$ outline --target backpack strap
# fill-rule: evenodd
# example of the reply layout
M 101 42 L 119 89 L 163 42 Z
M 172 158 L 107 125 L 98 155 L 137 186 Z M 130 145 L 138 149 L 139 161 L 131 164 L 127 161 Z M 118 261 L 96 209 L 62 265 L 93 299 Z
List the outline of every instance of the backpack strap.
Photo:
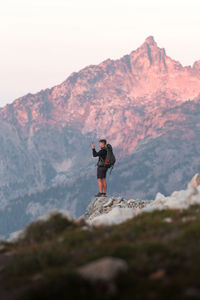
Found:
M 110 171 L 110 176 L 112 171 L 113 170 L 114 166 L 111 166 Z

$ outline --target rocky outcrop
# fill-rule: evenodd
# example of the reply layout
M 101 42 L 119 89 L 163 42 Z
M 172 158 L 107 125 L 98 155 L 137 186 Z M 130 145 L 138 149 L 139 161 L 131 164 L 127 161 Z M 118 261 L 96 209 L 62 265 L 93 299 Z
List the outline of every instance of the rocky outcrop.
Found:
M 187 209 L 190 205 L 200 204 L 200 180 L 199 182 L 200 175 L 196 174 L 192 179 L 188 185 L 188 187 L 186 190 L 174 191 L 171 195 L 166 197 L 160 193 L 158 193 L 154 201 L 144 208 L 143 211 L 151 211 L 157 209 Z
M 138 200 L 129 199 L 131 200 L 126 200 L 121 197 L 110 197 L 112 198 L 104 197 L 94 197 L 87 208 L 84 216 L 88 223 L 88 224 L 93 225 L 102 225 L 106 224 L 107 225 L 118 224 L 128 219 L 133 217 L 136 213 L 136 212 L 144 207 L 149 203 L 152 201 L 145 200 L 141 200 L 137 199 Z
M 149 212 L 154 210 L 173 209 L 187 209 L 190 205 L 200 204 L 200 175 L 196 174 L 192 179 L 188 185 L 188 189 L 179 191 L 174 191 L 171 195 L 166 197 L 160 193 L 157 193 L 155 200 L 125 200 L 121 197 L 117 198 L 111 198 L 101 197 L 92 199 L 92 200 L 87 209 L 85 214 L 85 218 L 88 224 L 94 226 L 109 225 L 118 224 L 123 222 L 143 212 Z

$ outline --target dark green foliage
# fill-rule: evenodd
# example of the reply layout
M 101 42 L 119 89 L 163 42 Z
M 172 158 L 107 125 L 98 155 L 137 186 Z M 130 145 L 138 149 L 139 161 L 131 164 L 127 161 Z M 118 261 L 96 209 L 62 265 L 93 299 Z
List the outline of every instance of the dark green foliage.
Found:
M 70 222 L 58 215 L 43 223 L 31 224 L 28 228 L 26 238 L 14 244 L 16 253 L 9 262 L 6 272 L 6 280 L 14 288 L 18 285 L 22 286 L 27 284 L 27 290 L 22 299 L 44 299 L 128 299 L 192 299 L 190 295 L 200 296 L 199 266 L 200 262 L 200 206 L 192 206 L 187 210 L 179 211 L 167 210 L 144 213 L 118 226 L 85 229 Z M 115 294 L 110 293 L 110 284 L 105 282 L 92 283 L 80 277 L 76 271 L 79 266 L 105 256 L 110 256 L 125 259 L 128 263 L 128 272 L 120 274 L 113 283 L 116 289 Z M 41 279 L 33 281 L 33 277 L 41 274 Z M 155 276 L 156 272 L 161 275 Z
M 59 213 L 56 214 L 46 221 L 42 220 L 39 220 L 31 224 L 26 228 L 25 233 L 25 238 L 22 240 L 25 242 L 40 242 L 45 240 L 49 238 L 58 233 L 62 233 L 65 230 L 69 230 L 69 228 L 75 227 L 74 223 L 63 216 Z

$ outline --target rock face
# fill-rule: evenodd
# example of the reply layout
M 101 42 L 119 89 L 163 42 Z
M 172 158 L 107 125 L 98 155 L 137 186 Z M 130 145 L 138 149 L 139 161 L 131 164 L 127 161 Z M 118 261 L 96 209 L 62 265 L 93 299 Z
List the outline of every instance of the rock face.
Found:
M 200 180 L 199 182 L 200 175 L 196 174 L 192 179 L 188 185 L 188 187 L 186 190 L 174 191 L 170 196 L 166 197 L 160 193 L 157 193 L 155 200 L 125 200 L 121 197 L 117 198 L 109 198 L 101 197 L 92 199 L 92 200 L 87 209 L 85 214 L 85 218 L 88 224 L 91 225 L 97 226 L 119 224 L 143 212 L 147 212 L 155 210 L 172 209 L 187 209 L 190 205 L 199 204 L 200 206 Z M 169 222 L 173 221 L 169 217 L 164 221 Z
M 158 190 L 164 194 L 169 193 L 178 188 L 183 188 L 194 172 L 198 172 L 200 167 L 199 159 L 200 119 L 200 75 L 199 60 L 192 66 L 185 67 L 168 56 L 163 48 L 159 48 L 153 37 L 149 36 L 139 48 L 117 60 L 109 59 L 97 65 L 92 65 L 72 74 L 62 83 L 50 89 L 43 90 L 36 94 L 28 94 L 3 107 L 0 112 L 0 235 L 4 235 L 17 230 L 40 215 L 55 207 L 66 209 L 74 216 L 82 215 L 92 194 L 96 192 L 94 161 L 91 157 L 90 142 L 96 142 L 99 137 L 106 137 L 113 146 L 117 157 L 117 163 L 110 181 L 110 193 L 116 196 L 122 194 L 127 198 L 153 199 Z
M 86 211 L 84 217 L 90 225 L 100 226 L 98 225 L 109 225 L 122 223 L 126 220 L 135 216 L 140 209 L 144 207 L 152 201 L 150 200 L 137 200 L 129 199 L 131 200 L 126 200 L 121 197 L 113 197 L 109 198 L 105 197 L 95 197 L 90 203 Z

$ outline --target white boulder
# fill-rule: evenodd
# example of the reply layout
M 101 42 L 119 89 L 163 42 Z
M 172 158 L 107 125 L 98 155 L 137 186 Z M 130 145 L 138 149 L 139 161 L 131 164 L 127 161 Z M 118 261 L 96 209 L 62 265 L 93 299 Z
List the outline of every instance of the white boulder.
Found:
M 117 207 L 115 207 L 107 213 L 97 216 L 92 219 L 88 221 L 90 225 L 98 226 L 103 225 L 108 225 L 119 224 L 135 216 L 137 211 L 132 208 L 122 208 L 115 206 Z
M 117 276 L 119 272 L 124 272 L 128 270 L 128 266 L 126 261 L 122 259 L 111 257 L 104 257 L 91 262 L 86 264 L 82 266 L 78 269 L 78 273 L 83 277 L 91 281 L 101 280 L 108 281 L 112 280 L 113 279 Z

